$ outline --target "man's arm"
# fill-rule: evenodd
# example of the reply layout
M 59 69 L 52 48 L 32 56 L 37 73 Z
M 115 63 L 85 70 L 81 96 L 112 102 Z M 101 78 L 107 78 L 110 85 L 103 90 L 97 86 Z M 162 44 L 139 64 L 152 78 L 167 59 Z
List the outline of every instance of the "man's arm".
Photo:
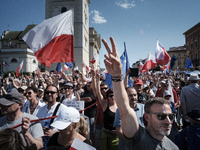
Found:
M 113 81 L 113 87 L 115 99 L 116 102 L 119 110 L 122 121 L 122 128 L 124 135 L 128 138 L 132 138 L 138 130 L 139 128 L 139 126 L 136 115 L 133 109 L 130 107 L 129 102 L 128 96 L 125 89 L 124 85 L 123 80 L 119 81 L 116 81 L 118 82 Z M 111 75 L 113 77 L 120 77 L 122 74 L 122 67 L 119 55 L 118 55 L 115 44 L 114 39 L 111 37 L 110 39 L 112 47 L 112 52 L 104 38 L 102 41 L 108 53 L 108 54 L 104 55 L 105 59 L 104 62 L 107 70 Z
M 42 148 L 43 146 L 42 137 L 35 139 L 28 131 L 28 130 L 30 126 L 30 118 L 26 117 L 23 117 L 22 120 L 22 133 L 27 144 L 28 149 L 31 150 L 37 150 Z

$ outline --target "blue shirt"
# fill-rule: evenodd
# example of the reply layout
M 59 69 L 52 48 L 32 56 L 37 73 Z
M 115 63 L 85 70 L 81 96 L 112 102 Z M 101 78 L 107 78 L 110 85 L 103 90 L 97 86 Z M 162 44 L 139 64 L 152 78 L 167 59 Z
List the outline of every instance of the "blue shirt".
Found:
M 135 108 L 134 110 L 136 114 L 137 118 L 139 124 L 144 127 L 143 120 L 144 108 L 144 104 L 138 103 L 137 103 Z M 120 114 L 118 108 L 116 111 L 115 118 L 114 122 L 113 127 L 121 127 L 121 119 Z M 123 140 L 119 138 L 119 141 L 118 150 L 124 150 L 125 148 L 125 144 Z

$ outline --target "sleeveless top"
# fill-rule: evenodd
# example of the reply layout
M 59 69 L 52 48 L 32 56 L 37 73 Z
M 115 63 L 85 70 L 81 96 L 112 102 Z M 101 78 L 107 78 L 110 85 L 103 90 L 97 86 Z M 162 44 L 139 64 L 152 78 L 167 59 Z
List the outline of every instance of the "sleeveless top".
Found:
M 115 126 L 114 128 L 113 125 L 115 117 L 115 113 L 110 110 L 109 107 L 109 105 L 106 110 L 104 112 L 104 128 L 111 131 L 111 130 L 115 130 Z

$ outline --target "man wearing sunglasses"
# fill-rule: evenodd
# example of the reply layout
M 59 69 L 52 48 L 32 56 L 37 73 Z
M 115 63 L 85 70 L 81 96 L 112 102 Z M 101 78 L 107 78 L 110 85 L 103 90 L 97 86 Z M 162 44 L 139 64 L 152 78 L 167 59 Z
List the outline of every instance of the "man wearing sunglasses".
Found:
M 125 142 L 125 147 L 130 150 L 134 149 L 143 150 L 150 150 L 154 149 L 159 150 L 163 149 L 174 150 L 178 150 L 178 147 L 170 140 L 166 136 L 170 134 L 172 123 L 174 118 L 174 114 L 172 114 L 170 106 L 170 102 L 162 98 L 154 98 L 151 100 L 146 101 L 145 106 L 145 112 L 143 116 L 145 128 L 139 125 L 136 114 L 132 108 L 130 107 L 129 102 L 128 96 L 124 87 L 122 76 L 122 65 L 119 56 L 117 52 L 115 43 L 113 37 L 110 38 L 112 50 L 108 45 L 105 39 L 101 39 L 104 45 L 107 50 L 108 54 L 104 55 L 105 59 L 104 61 L 107 71 L 111 74 L 113 87 L 115 98 L 120 114 L 122 121 L 122 129 L 124 134 Z
M 24 102 L 24 98 L 22 94 L 19 93 L 16 89 L 12 89 L 9 93 L 0 98 L 0 102 L 1 112 L 4 116 L 0 118 L 0 130 L 2 130 L 6 128 L 11 128 L 21 123 L 23 125 L 16 128 L 15 128 L 20 134 L 24 142 L 24 145 L 26 149 L 41 149 L 43 146 L 42 141 L 43 131 L 40 123 L 38 122 L 34 123 L 30 123 L 30 120 L 33 120 L 38 119 L 38 118 L 32 115 L 25 113 L 24 114 L 21 110 L 21 106 L 22 107 Z
M 42 118 L 44 118 L 54 116 L 54 112 L 56 116 L 57 115 L 63 110 L 68 108 L 68 107 L 62 104 L 59 104 L 60 100 L 60 96 L 58 88 L 54 85 L 51 85 L 47 86 L 44 92 L 44 101 L 47 101 L 47 104 L 40 108 L 37 114 L 37 117 L 41 119 Z M 44 120 L 40 121 L 42 125 L 44 133 L 45 138 L 43 138 L 43 141 L 44 147 L 45 149 L 49 138 L 56 132 L 58 131 L 57 129 L 50 126 L 51 122 L 52 124 L 56 119 L 52 120 L 52 123 L 51 120 L 52 119 L 47 119 L 49 120 Z M 44 140 L 44 139 L 48 139 L 46 140 Z

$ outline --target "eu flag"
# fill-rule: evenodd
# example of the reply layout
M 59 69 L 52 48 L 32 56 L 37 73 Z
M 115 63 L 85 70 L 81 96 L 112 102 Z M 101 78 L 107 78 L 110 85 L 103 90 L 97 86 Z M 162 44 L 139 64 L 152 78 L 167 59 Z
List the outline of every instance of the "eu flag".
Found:
M 57 65 L 56 69 L 57 73 L 58 74 L 59 74 L 61 70 L 61 66 L 60 61 Z
M 174 55 L 171 59 L 170 66 L 170 68 L 171 70 L 174 66 L 175 62 L 177 59 Z
M 64 64 L 67 64 L 65 65 L 69 67 L 67 68 L 73 68 L 74 65 L 75 67 L 75 61 L 74 63 L 72 62 L 67 62 Z
M 187 56 L 187 59 L 185 67 L 192 69 L 193 69 L 193 65 L 189 58 Z
M 126 71 L 128 70 L 130 66 L 128 56 L 127 54 L 125 42 L 124 43 L 124 51 L 120 58 L 122 66 L 123 80 L 125 77 Z M 108 73 L 105 80 L 105 83 L 107 83 L 110 89 L 113 89 L 111 77 L 112 76 Z M 131 81 L 128 75 L 128 87 L 131 87 L 132 86 Z

